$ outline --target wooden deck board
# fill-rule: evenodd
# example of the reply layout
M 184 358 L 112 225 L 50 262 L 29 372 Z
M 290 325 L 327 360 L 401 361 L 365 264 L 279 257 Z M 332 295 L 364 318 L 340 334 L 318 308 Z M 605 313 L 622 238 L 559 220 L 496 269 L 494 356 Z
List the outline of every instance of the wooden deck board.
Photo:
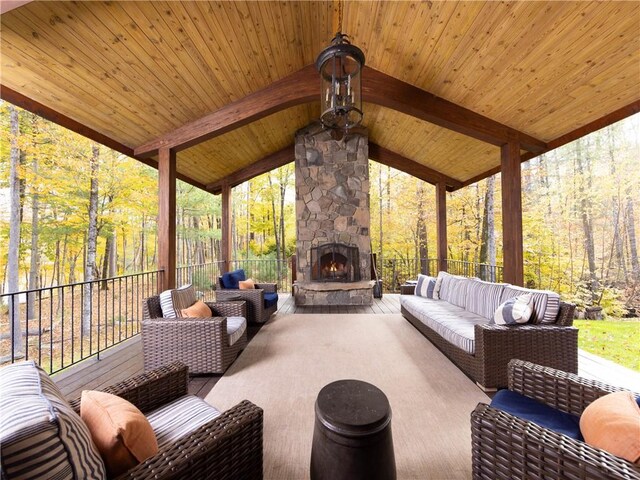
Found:
M 77 398 L 82 390 L 102 388 L 142 372 L 143 368 L 142 346 L 141 337 L 137 336 L 100 354 L 100 359 L 92 358 L 54 375 L 53 378 L 68 398 Z M 400 294 L 384 294 L 381 299 L 375 299 L 371 306 L 296 306 L 290 293 L 281 293 L 276 316 L 292 314 L 333 314 L 350 313 L 375 315 L 386 314 L 400 314 Z M 640 393 L 640 373 L 626 368 L 579 349 L 579 375 L 606 383 L 620 386 Z M 203 398 L 208 394 L 222 376 L 219 375 L 191 377 L 189 388 L 189 392 Z M 250 339 L 259 331 L 259 327 L 249 327 Z

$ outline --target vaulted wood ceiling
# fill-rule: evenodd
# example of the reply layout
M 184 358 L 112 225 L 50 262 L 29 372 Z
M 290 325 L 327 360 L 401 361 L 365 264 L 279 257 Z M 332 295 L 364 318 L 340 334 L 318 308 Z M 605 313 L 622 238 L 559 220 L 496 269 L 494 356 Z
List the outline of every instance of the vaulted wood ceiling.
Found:
M 233 183 L 293 159 L 293 133 L 319 116 L 319 81 L 311 65 L 337 29 L 338 2 L 45 2 L 28 2 L 1 15 L 2 97 L 53 119 L 153 165 L 158 145 L 176 147 L 178 177 L 216 192 L 225 178 Z M 451 190 L 495 172 L 500 166 L 500 144 L 509 139 L 520 138 L 525 159 L 640 110 L 640 2 L 344 2 L 343 30 L 367 54 L 363 78 L 365 125 L 369 130 L 372 158 L 433 181 L 444 178 Z

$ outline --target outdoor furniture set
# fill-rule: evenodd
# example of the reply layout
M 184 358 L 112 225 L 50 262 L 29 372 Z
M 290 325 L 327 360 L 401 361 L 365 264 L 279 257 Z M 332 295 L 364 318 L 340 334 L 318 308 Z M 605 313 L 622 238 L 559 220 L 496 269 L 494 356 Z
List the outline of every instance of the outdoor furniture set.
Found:
M 512 360 L 508 366 L 508 390 L 500 390 L 489 405 L 480 402 L 471 415 L 472 453 L 473 480 L 551 479 L 640 480 L 640 394 L 628 391 L 569 373 L 519 360 Z
M 440 272 L 437 278 L 420 275 L 413 295 L 402 295 L 400 299 L 402 315 L 410 322 L 457 366 L 483 389 L 491 390 L 507 386 L 507 363 L 516 358 L 551 367 L 576 374 L 578 366 L 578 329 L 572 326 L 575 305 L 561 302 L 557 293 L 483 281 Z M 526 318 L 516 315 L 523 307 L 530 314 Z
M 172 479 L 261 479 L 263 475 L 263 410 L 246 399 L 223 413 L 199 398 L 188 394 L 188 368 L 179 362 L 151 371 L 99 391 L 83 392 L 82 398 L 68 402 L 48 375 L 32 361 L 13 364 L 0 369 L 1 412 L 0 435 L 2 478 L 7 480 L 46 478 L 101 480 L 105 478 Z

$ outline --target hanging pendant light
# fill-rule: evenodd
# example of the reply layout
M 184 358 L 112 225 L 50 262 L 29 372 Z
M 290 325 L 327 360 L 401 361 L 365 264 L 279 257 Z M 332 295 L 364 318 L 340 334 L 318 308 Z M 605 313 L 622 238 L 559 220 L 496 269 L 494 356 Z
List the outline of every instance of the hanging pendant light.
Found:
M 341 33 L 342 27 L 342 6 L 340 3 L 339 20 L 339 30 L 329 46 L 318 55 L 316 65 L 321 77 L 321 122 L 326 128 L 345 130 L 358 126 L 363 118 L 361 88 L 361 72 L 365 62 L 364 53 L 357 47 L 351 44 L 347 35 Z

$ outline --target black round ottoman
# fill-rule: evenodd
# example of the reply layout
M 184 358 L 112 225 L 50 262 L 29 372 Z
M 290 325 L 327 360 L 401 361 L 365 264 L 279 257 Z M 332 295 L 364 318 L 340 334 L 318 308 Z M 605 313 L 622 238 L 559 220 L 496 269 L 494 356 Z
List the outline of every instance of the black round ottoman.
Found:
M 396 480 L 396 472 L 391 429 L 391 409 L 386 395 L 374 385 L 358 380 L 340 380 L 327 385 L 319 392 L 315 406 L 316 415 L 312 446 L 310 475 L 312 480 Z

